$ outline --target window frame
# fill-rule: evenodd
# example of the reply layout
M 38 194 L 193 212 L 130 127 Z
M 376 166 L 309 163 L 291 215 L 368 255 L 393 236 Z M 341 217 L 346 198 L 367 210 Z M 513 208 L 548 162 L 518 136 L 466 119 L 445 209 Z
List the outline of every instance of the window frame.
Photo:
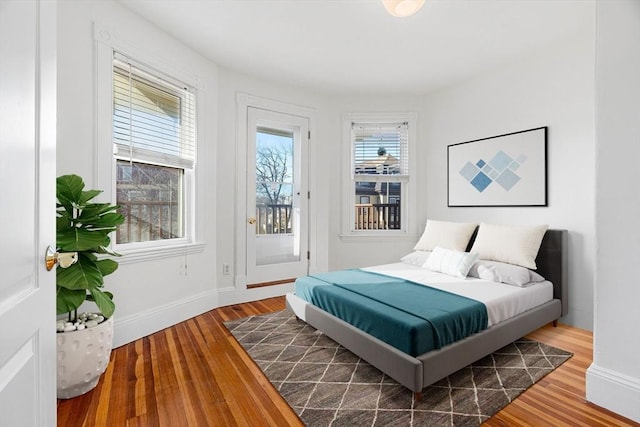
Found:
M 196 152 L 190 168 L 180 159 L 173 155 L 160 160 L 155 159 L 160 155 L 152 150 L 141 150 L 143 154 L 134 149 L 128 152 L 125 144 L 115 140 L 115 132 L 112 128 L 114 151 L 113 159 L 114 177 L 114 191 L 117 192 L 118 186 L 117 161 L 129 161 L 133 163 L 153 166 L 168 167 L 182 171 L 181 188 L 181 198 L 182 236 L 177 238 L 150 240 L 122 243 L 117 241 L 117 234 L 112 235 L 113 247 L 116 251 L 122 251 L 176 245 L 183 245 L 191 243 L 194 230 L 193 223 L 194 219 L 191 214 L 193 204 L 190 197 L 194 191 L 193 175 L 197 162 Z M 179 82 L 172 82 L 173 78 L 166 76 L 162 72 L 140 64 L 134 58 L 127 58 L 118 51 L 114 56 L 112 72 L 114 82 L 116 73 L 126 77 L 125 73 L 129 72 L 146 85 L 157 91 L 165 92 L 180 99 L 180 117 L 190 114 L 189 109 L 195 107 L 197 96 L 196 90 L 185 83 Z M 197 151 L 196 117 L 190 117 L 186 119 L 194 123 L 186 123 L 193 129 L 186 129 L 186 132 L 193 132 L 193 148 Z M 127 72 L 125 61 L 132 67 Z M 180 134 L 184 136 L 185 130 L 181 126 Z M 177 89 L 181 87 L 188 86 L 184 89 Z M 186 98 L 193 97 L 192 101 Z M 115 129 L 115 120 L 113 126 Z
M 192 196 L 194 188 L 194 174 L 193 169 L 133 159 L 133 163 L 157 166 L 164 166 L 182 170 L 183 174 L 182 178 L 183 184 L 182 192 L 183 214 L 183 230 L 184 236 L 182 237 L 168 239 L 150 240 L 139 242 L 119 243 L 115 237 L 115 232 L 112 238 L 112 243 L 113 249 L 117 252 L 133 251 L 143 249 L 151 249 L 159 247 L 172 246 L 176 245 L 183 246 L 194 242 L 192 238 L 195 229 L 194 224 L 195 217 L 191 214 Z M 117 162 L 122 160 L 129 161 L 128 157 L 113 155 L 113 164 L 114 176 L 117 180 Z M 114 192 L 117 191 L 117 184 L 114 179 Z M 114 200 L 118 199 L 114 194 Z
M 367 113 L 352 113 L 342 114 L 343 191 L 342 198 L 342 232 L 341 236 L 342 240 L 357 239 L 381 239 L 408 238 L 411 230 L 415 229 L 415 211 L 416 203 L 415 196 L 416 192 L 415 188 L 416 170 L 415 165 L 417 113 L 413 112 Z M 408 155 L 407 163 L 408 169 L 408 176 L 406 180 L 400 182 L 401 188 L 400 208 L 401 212 L 401 229 L 355 230 L 355 206 L 358 202 L 355 190 L 355 182 L 353 169 L 355 160 L 354 156 L 352 127 L 353 123 L 372 124 L 407 123 L 408 139 L 407 145 Z M 397 182 L 395 178 L 389 181 Z
M 201 92 L 205 85 L 198 76 L 187 71 L 175 62 L 158 56 L 156 52 L 151 52 L 118 37 L 98 23 L 94 23 L 93 34 L 95 42 L 95 119 L 96 127 L 94 167 L 94 180 L 104 192 L 100 197 L 104 201 L 116 204 L 117 158 L 129 160 L 128 156 L 116 156 L 114 149 L 113 120 L 113 84 L 114 52 L 133 59 L 137 63 L 151 70 L 156 70 L 164 77 L 170 77 L 169 83 L 179 82 L 193 89 L 195 114 L 194 121 L 196 144 L 195 160 L 193 168 L 184 168 L 184 179 L 185 228 L 185 237 L 123 244 L 117 244 L 113 235 L 111 249 L 125 256 L 117 260 L 121 264 L 126 264 L 149 260 L 194 254 L 203 252 L 206 246 L 204 239 L 204 203 L 197 200 L 204 200 L 204 173 L 197 160 L 204 157 L 204 145 L 198 142 L 204 130 L 205 103 Z M 172 164 L 164 164 L 161 160 L 153 161 L 137 159 L 142 163 L 176 167 Z

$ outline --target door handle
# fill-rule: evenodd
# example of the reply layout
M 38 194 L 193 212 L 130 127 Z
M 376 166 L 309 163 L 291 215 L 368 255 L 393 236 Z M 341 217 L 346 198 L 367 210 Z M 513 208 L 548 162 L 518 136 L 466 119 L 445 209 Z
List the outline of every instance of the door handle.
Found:
M 252 217 L 248 219 L 248 223 L 252 225 L 256 223 L 256 219 Z
M 61 253 L 54 251 L 52 247 L 48 246 L 46 251 L 45 258 L 45 265 L 47 270 L 51 271 L 56 263 L 62 268 L 67 268 L 74 264 L 78 261 L 78 252 L 61 252 Z

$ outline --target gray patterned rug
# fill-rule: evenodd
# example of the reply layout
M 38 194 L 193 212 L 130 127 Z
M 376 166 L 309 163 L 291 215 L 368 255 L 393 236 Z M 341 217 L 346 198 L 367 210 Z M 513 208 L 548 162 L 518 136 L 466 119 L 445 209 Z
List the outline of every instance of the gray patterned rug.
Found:
M 415 401 L 412 392 L 313 328 L 286 311 L 225 322 L 226 326 L 306 425 L 312 426 L 474 426 L 483 423 L 532 385 L 571 357 L 571 353 L 526 339 L 519 340 L 426 388 L 421 401 Z

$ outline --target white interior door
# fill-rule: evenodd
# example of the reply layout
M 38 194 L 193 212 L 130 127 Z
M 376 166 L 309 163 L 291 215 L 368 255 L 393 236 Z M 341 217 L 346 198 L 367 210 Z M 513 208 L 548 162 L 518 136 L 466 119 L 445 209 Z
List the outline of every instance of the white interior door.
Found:
M 247 285 L 252 285 L 286 281 L 307 274 L 308 266 L 308 143 L 309 119 L 258 108 L 248 107 L 247 198 L 246 210 L 247 214 Z
M 56 426 L 55 283 L 55 271 L 47 272 L 44 266 L 44 256 L 47 245 L 55 246 L 55 170 L 56 94 L 56 4 L 52 1 L 1 0 L 0 5 L 0 198 L 1 202 L 0 215 L 0 269 L 2 276 L 0 283 L 0 426 Z

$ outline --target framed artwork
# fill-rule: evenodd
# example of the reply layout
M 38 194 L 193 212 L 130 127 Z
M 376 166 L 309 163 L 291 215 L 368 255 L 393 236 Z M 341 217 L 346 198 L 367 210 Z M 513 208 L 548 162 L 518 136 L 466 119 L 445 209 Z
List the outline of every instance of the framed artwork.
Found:
M 448 207 L 485 207 L 500 206 L 504 207 L 527 206 L 547 206 L 547 126 L 533 129 L 449 145 L 447 154 L 448 170 Z

